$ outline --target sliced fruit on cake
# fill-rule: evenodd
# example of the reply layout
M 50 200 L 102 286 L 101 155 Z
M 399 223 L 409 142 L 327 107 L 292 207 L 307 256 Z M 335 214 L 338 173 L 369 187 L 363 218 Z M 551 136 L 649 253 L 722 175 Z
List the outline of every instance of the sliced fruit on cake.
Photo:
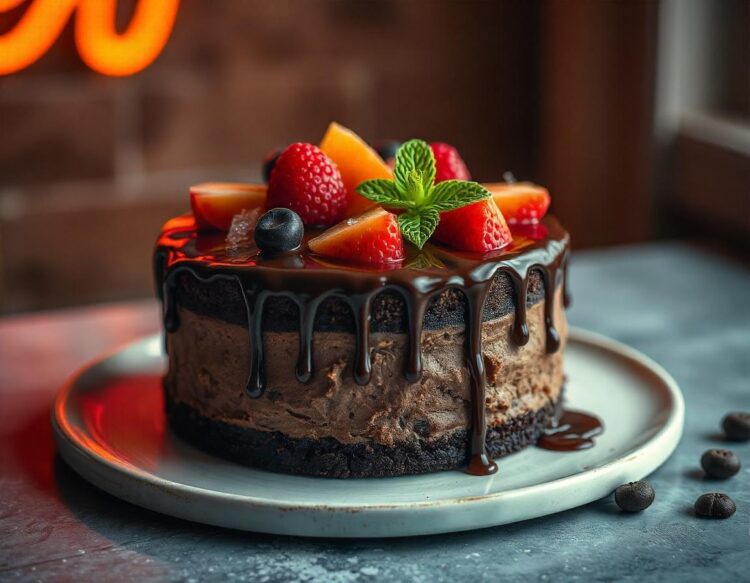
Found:
M 338 165 L 348 196 L 348 207 L 346 213 L 348 217 L 355 216 L 373 206 L 373 202 L 359 195 L 356 191 L 358 185 L 368 179 L 391 179 L 393 175 L 391 169 L 375 150 L 371 147 L 354 132 L 336 123 L 331 123 L 320 145 L 321 150 Z
M 522 223 L 536 223 L 546 214 L 550 204 L 550 196 L 547 188 L 528 182 L 522 182 L 508 183 L 498 183 L 484 184 L 485 188 L 491 192 L 495 201 L 509 224 Z
M 500 249 L 508 245 L 512 240 L 511 234 L 503 215 L 492 198 L 487 198 L 478 202 L 450 211 L 441 213 L 440 220 L 433 236 L 438 241 L 456 250 L 468 251 L 484 253 Z
M 309 250 L 323 256 L 348 260 L 361 263 L 379 264 L 397 261 L 405 258 L 404 244 L 395 215 L 379 207 L 376 207 L 355 218 L 350 218 L 329 229 L 317 237 L 309 241 Z
M 190 187 L 190 199 L 192 211 L 199 229 L 204 230 L 229 230 L 234 216 L 244 210 L 250 211 L 261 208 L 265 205 L 266 197 L 266 186 L 259 184 L 229 183 L 203 183 Z

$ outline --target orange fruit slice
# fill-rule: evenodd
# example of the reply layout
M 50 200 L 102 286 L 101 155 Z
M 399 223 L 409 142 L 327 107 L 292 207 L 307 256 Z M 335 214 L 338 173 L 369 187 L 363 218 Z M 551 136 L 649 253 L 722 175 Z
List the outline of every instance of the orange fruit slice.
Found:
M 346 216 L 350 217 L 360 214 L 376 204 L 356 193 L 356 188 L 362 182 L 369 179 L 393 179 L 392 170 L 368 144 L 354 132 L 334 122 L 329 125 L 319 148 L 337 165 L 342 177 L 348 196 L 348 204 Z

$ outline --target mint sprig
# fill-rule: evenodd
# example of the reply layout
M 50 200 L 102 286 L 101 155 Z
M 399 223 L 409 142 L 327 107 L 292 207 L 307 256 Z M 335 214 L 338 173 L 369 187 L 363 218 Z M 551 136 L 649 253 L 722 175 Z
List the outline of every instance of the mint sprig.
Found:
M 398 220 L 399 227 L 403 236 L 421 249 L 424 244 L 429 238 L 435 230 L 439 222 L 439 211 L 430 207 L 413 210 L 399 215 Z
M 386 207 L 403 211 L 397 219 L 403 237 L 421 249 L 425 243 L 434 232 L 440 220 L 440 213 L 456 209 L 479 201 L 490 196 L 490 192 L 476 182 L 456 180 L 449 180 L 435 184 L 436 169 L 434 156 L 430 147 L 425 141 L 415 139 L 404 143 L 398 150 L 396 154 L 393 180 L 383 179 L 368 180 L 361 183 L 357 188 L 358 193 L 368 199 Z

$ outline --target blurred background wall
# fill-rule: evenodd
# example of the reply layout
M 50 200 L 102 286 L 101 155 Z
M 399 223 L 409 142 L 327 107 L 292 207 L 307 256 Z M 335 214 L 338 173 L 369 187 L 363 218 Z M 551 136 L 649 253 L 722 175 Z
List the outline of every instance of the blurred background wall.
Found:
M 351 127 L 368 140 L 419 137 L 456 144 L 477 180 L 499 180 L 505 170 L 550 187 L 554 211 L 572 232 L 576 248 L 638 242 L 666 236 L 704 236 L 747 244 L 750 220 L 750 3 L 746 0 L 579 1 L 383 0 L 252 0 L 218 2 L 183 0 L 170 41 L 154 65 L 130 78 L 107 78 L 86 68 L 76 53 L 71 22 L 51 50 L 27 70 L 0 78 L 0 314 L 151 295 L 150 253 L 161 222 L 188 209 L 187 186 L 207 180 L 259 180 L 262 157 L 268 150 L 295 141 L 317 142 L 331 119 Z M 14 28 L 32 0 L 0 13 L 0 35 Z M 118 0 L 118 27 L 126 27 L 137 0 Z

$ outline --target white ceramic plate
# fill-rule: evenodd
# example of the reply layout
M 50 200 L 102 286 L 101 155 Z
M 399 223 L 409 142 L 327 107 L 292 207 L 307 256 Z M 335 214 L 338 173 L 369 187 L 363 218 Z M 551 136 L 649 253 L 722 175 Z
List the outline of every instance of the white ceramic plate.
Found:
M 165 430 L 160 381 L 165 362 L 159 336 L 148 337 L 84 369 L 58 395 L 52 416 L 56 439 L 63 458 L 84 478 L 113 495 L 146 508 L 193 521 L 258 532 L 321 537 L 389 537 L 442 533 L 499 525 L 555 513 L 594 501 L 611 493 L 617 485 L 646 476 L 662 464 L 676 448 L 683 428 L 684 404 L 679 388 L 666 371 L 643 355 L 623 345 L 591 333 L 573 329 L 566 353 L 567 383 L 566 406 L 593 413 L 602 419 L 606 428 L 594 447 L 584 451 L 559 453 L 531 447 L 499 461 L 500 471 L 492 477 L 474 477 L 457 470 L 410 477 L 352 480 L 338 480 L 289 476 L 244 467 L 209 455 L 187 445 Z

